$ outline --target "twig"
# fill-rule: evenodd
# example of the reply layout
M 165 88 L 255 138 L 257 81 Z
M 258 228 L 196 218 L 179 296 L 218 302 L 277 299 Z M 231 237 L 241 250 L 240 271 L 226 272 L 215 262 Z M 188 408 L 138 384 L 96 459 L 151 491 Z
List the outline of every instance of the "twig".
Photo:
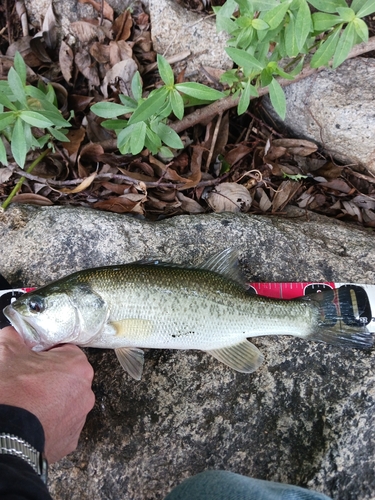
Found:
M 206 164 L 206 170 L 204 171 L 208 172 L 209 168 L 213 155 L 213 154 L 216 144 L 221 123 L 222 119 L 222 114 L 219 114 L 217 121 L 212 139 L 212 142 Z
M 230 109 L 238 105 L 239 99 L 229 96 L 215 102 L 212 104 L 203 108 L 198 109 L 192 113 L 184 117 L 182 120 L 169 125 L 175 132 L 179 133 L 203 121 L 211 121 L 217 114 L 221 114 Z M 281 79 L 277 79 L 281 86 L 286 86 L 294 83 L 323 70 L 326 67 L 312 68 L 309 65 L 304 67 L 302 71 L 293 80 Z M 375 37 L 371 37 L 368 41 L 357 45 L 352 49 L 347 58 L 350 59 L 371 51 L 375 49 Z M 268 87 L 263 87 L 258 90 L 259 97 L 268 94 Z
M 11 201 L 20 189 L 22 185 L 26 179 L 26 174 L 30 174 L 34 167 L 40 163 L 51 151 L 50 149 L 47 149 L 37 157 L 23 174 L 9 195 L 4 202 L 0 207 L 2 212 L 6 210 L 11 202 Z

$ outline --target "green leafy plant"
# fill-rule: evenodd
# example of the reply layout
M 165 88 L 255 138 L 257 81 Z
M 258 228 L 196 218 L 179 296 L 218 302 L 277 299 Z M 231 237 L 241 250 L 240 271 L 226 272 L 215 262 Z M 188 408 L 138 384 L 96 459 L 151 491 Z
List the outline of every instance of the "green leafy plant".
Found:
M 54 89 L 51 84 L 45 85 L 40 81 L 38 88 L 27 84 L 27 67 L 18 51 L 14 58 L 14 67 L 10 68 L 7 80 L 0 81 L 0 163 L 6 166 L 8 162 L 5 146 L 3 140 L 3 136 L 10 144 L 11 152 L 15 161 L 22 170 L 25 166 L 26 157 L 30 150 L 45 148 L 32 163 L 26 171 L 30 173 L 33 169 L 53 148 L 53 140 L 68 141 L 66 136 L 67 128 L 71 126 L 69 122 L 63 118 L 57 106 L 57 99 Z M 10 194 L 1 206 L 2 211 L 6 209 L 25 181 L 25 177 L 22 176 Z
M 70 123 L 64 119 L 56 105 L 57 101 L 54 89 L 51 85 L 40 83 L 38 88 L 27 84 L 26 78 L 27 68 L 20 54 L 17 52 L 14 58 L 14 67 L 10 68 L 7 80 L 0 81 L 0 162 L 4 165 L 8 164 L 7 154 L 1 135 L 10 143 L 11 152 L 15 161 L 20 167 L 24 169 L 27 153 L 33 149 L 42 149 L 46 146 L 53 148 L 53 138 L 62 141 L 68 141 L 66 134 Z
M 231 37 L 228 42 L 226 51 L 232 60 L 238 65 L 237 69 L 227 71 L 220 80 L 231 87 L 233 94 L 239 96 L 238 113 L 242 114 L 248 108 L 251 96 L 257 97 L 259 87 L 268 87 L 272 105 L 281 117 L 285 119 L 286 105 L 284 92 L 276 77 L 293 79 L 302 69 L 305 56 L 315 51 L 310 63 L 312 67 L 326 66 L 333 59 L 333 68 L 339 66 L 347 57 L 354 45 L 368 39 L 368 27 L 361 18 L 375 12 L 375 0 L 353 0 L 350 8 L 345 0 L 229 0 L 221 7 L 214 7 L 218 31 L 226 31 Z M 309 4 L 320 12 L 311 13 Z M 284 68 L 284 61 L 289 58 L 289 63 Z
M 120 95 L 121 104 L 110 102 L 102 102 L 94 104 L 91 109 L 97 116 L 108 119 L 102 122 L 103 127 L 114 130 L 117 135 L 117 145 L 122 154 L 131 154 L 136 155 L 146 148 L 153 154 L 159 153 L 165 157 L 173 156 L 171 149 L 183 149 L 183 144 L 177 133 L 167 125 L 167 119 L 172 113 L 179 119 L 183 118 L 186 107 L 195 104 L 204 104 L 224 97 L 223 93 L 198 83 L 191 82 L 175 84 L 173 70 L 164 57 L 157 55 L 157 62 L 160 76 L 165 85 L 150 92 L 147 98 L 142 98 L 142 85 L 140 76 L 138 72 L 134 75 L 131 85 L 132 97 Z

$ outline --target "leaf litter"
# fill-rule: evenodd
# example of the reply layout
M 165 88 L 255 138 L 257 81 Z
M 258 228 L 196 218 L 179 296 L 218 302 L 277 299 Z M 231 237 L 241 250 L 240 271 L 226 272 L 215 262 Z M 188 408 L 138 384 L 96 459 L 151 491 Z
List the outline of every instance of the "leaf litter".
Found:
M 69 26 L 75 39 L 74 45 L 66 40 L 57 41 L 56 22 L 52 8 L 48 9 L 39 32 L 29 33 L 21 1 L 16 9 L 5 10 L 0 23 L 0 29 L 11 29 L 0 43 L 0 78 L 6 78 L 16 52 L 20 51 L 28 67 L 28 82 L 35 85 L 40 79 L 52 82 L 58 92 L 60 109 L 66 118 L 73 111 L 68 143 L 58 143 L 56 150 L 29 175 L 10 162 L 8 167 L 0 168 L 0 196 L 4 200 L 22 174 L 27 179 L 14 202 L 41 205 L 69 205 L 89 207 L 156 220 L 177 215 L 228 211 L 261 214 L 281 214 L 290 205 L 369 227 L 375 227 L 375 177 L 361 167 L 340 165 L 325 157 L 314 142 L 283 136 L 262 120 L 261 103 L 255 102 L 244 116 L 238 117 L 234 111 L 227 112 L 206 123 L 197 125 L 180 135 L 186 148 L 175 152 L 175 157 L 167 162 L 144 149 L 139 155 L 120 155 L 113 132 L 100 126 L 102 120 L 90 111 L 90 105 L 104 100 L 119 103 L 119 94 L 131 95 L 131 79 L 137 70 L 142 75 L 145 95 L 160 84 L 151 40 L 150 21 L 140 2 L 134 2 L 132 11 L 116 12 L 105 1 L 79 0 L 93 6 L 97 13 L 97 18 L 79 20 Z M 217 78 L 209 68 L 201 68 L 209 86 L 217 84 Z M 206 1 L 190 0 L 189 7 L 199 12 L 206 7 Z M 181 54 L 166 54 L 171 64 L 187 55 Z M 179 83 L 184 82 L 184 72 L 175 75 Z M 30 164 L 37 155 L 34 151 L 26 158 Z M 10 145 L 5 144 L 10 157 Z

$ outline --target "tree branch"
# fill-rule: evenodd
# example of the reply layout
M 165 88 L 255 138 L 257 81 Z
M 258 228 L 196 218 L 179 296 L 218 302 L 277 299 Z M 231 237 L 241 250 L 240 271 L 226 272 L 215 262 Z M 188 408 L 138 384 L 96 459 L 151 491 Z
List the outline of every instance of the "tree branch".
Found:
M 203 121 L 208 121 L 212 119 L 217 115 L 222 113 L 238 105 L 239 99 L 229 96 L 214 102 L 214 103 L 203 108 L 198 109 L 192 113 L 186 116 L 182 120 L 169 125 L 175 132 L 179 133 Z M 281 86 L 286 86 L 295 83 L 324 69 L 326 67 L 312 68 L 307 64 L 300 73 L 293 80 L 277 79 Z M 375 50 L 375 37 L 372 37 L 366 42 L 357 45 L 352 49 L 347 58 L 350 59 L 371 51 Z M 263 87 L 258 90 L 259 97 L 268 94 L 268 87 Z

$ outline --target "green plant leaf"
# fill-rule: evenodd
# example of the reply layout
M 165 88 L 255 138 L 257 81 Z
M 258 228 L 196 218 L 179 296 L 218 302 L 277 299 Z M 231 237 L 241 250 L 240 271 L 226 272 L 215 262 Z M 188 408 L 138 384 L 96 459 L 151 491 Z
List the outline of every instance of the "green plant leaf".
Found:
M 50 120 L 53 124 L 54 126 L 59 127 L 71 127 L 71 125 L 68 121 L 64 119 L 60 112 L 55 108 L 52 110 L 38 110 L 38 114 L 39 114 Z
M 0 131 L 4 130 L 4 129 L 10 125 L 16 120 L 17 116 L 14 112 L 10 111 L 8 112 L 4 112 L 0 113 Z
M 109 102 L 100 102 L 91 106 L 91 111 L 101 118 L 114 118 L 130 112 L 134 111 L 134 109 L 128 110 L 125 105 Z
M 362 41 L 367 42 L 369 37 L 369 33 L 367 25 L 362 19 L 356 18 L 355 18 L 353 22 L 354 27 L 357 34 L 361 39 Z
M 248 80 L 246 83 L 244 88 L 241 94 L 238 105 L 237 110 L 238 115 L 240 115 L 246 112 L 248 108 L 250 103 L 251 91 L 251 82 Z
M 146 129 L 147 127 L 145 122 L 139 122 L 133 125 L 133 131 L 131 145 L 131 152 L 134 156 L 135 155 L 139 153 L 144 149 L 146 133 Z
M 2 139 L 0 136 L 0 163 L 5 166 L 9 165 L 8 164 L 6 150 Z
M 157 57 L 157 63 L 160 76 L 163 81 L 167 87 L 173 87 L 174 83 L 174 74 L 172 69 L 169 63 L 168 62 L 162 55 L 158 54 Z
M 355 44 L 356 33 L 354 23 L 350 22 L 346 27 L 340 37 L 335 51 L 333 62 L 333 68 L 336 68 L 345 61 L 350 51 Z
M 296 42 L 299 52 L 301 51 L 306 41 L 309 34 L 312 30 L 312 21 L 311 16 L 310 9 L 306 1 L 307 0 L 300 0 L 300 6 L 297 13 L 295 21 L 295 32 Z
M 282 88 L 275 78 L 274 78 L 269 86 L 269 90 L 270 98 L 272 105 L 280 117 L 284 120 L 286 115 L 286 101 L 285 94 Z
M 136 100 L 128 96 L 122 95 L 124 94 L 119 94 L 119 98 L 121 102 L 126 108 L 134 111 L 137 107 L 138 105 L 138 101 L 141 99 Z M 132 111 L 127 111 L 130 112 Z
M 340 32 L 341 30 L 342 24 L 336 26 L 328 38 L 323 42 L 315 53 L 311 60 L 310 65 L 312 68 L 316 68 L 327 65 L 333 56 L 335 52 L 339 39 Z
M 137 71 L 134 75 L 132 79 L 131 86 L 131 91 L 135 101 L 139 101 L 142 97 L 142 83 L 139 71 Z
M 26 133 L 25 132 L 22 120 L 19 118 L 17 118 L 12 132 L 11 143 L 11 151 L 14 159 L 20 168 L 24 168 L 26 158 L 27 150 L 27 144 L 25 140 Z M 31 127 L 25 126 L 29 128 Z
M 49 127 L 55 124 L 50 120 L 39 113 L 38 112 L 25 110 L 26 111 L 21 111 L 20 115 L 19 115 L 22 120 L 27 123 L 34 127 L 43 128 Z
M 144 102 L 142 102 L 134 112 L 129 121 L 129 125 L 144 121 L 151 117 L 153 114 L 157 114 L 159 109 L 163 106 L 166 100 L 168 95 L 168 91 L 165 86 L 158 89 L 150 93 L 150 94 Z
M 314 30 L 317 32 L 323 32 L 328 30 L 340 22 L 341 22 L 340 17 L 336 15 L 321 12 L 317 12 L 312 14 L 312 18 Z
M 101 123 L 101 127 L 102 126 L 107 129 L 112 130 L 121 130 L 128 125 L 128 121 L 126 120 L 114 119 L 112 120 L 106 120 Z
M 20 77 L 17 73 L 13 67 L 10 69 L 8 73 L 8 80 L 10 87 L 12 90 L 13 94 L 20 103 L 26 108 L 27 108 L 27 103 L 25 91 L 25 88 Z
M 268 24 L 271 30 L 277 28 L 283 21 L 286 13 L 290 6 L 291 0 L 282 3 L 282 4 L 278 5 L 259 17 Z
M 257 37 L 256 30 L 251 26 L 248 27 L 240 30 L 237 35 L 236 40 L 236 46 L 243 49 L 247 49 L 249 47 L 255 42 Z
M 244 50 L 236 48 L 226 48 L 225 50 L 231 59 L 239 66 L 245 69 L 245 71 L 249 72 L 253 69 L 260 71 L 264 70 L 264 65 L 260 62 L 254 57 Z
M 270 10 L 275 7 L 279 4 L 279 2 L 275 0 L 254 0 L 251 2 L 252 6 L 255 11 L 266 11 Z
M 289 22 L 287 25 L 285 29 L 285 46 L 286 52 L 288 57 L 295 57 L 299 54 L 299 49 L 297 43 L 295 25 L 294 17 L 290 12 L 289 18 Z
M 216 18 L 216 30 L 218 34 L 222 31 L 226 32 L 226 33 L 230 34 L 236 31 L 237 27 L 234 21 L 233 21 L 228 17 L 224 15 L 217 15 Z
M 225 97 L 225 94 L 221 92 L 201 84 L 193 82 L 187 82 L 183 83 L 175 84 L 175 88 L 182 93 L 187 95 L 201 100 L 210 101 L 214 101 Z
M 267 67 L 262 71 L 260 76 L 261 86 L 263 87 L 267 87 L 271 82 L 273 78 L 271 69 Z
M 347 4 L 345 0 L 308 0 L 309 3 L 314 7 L 319 10 L 323 12 L 333 13 L 337 12 L 337 8 L 340 7 L 347 7 Z
M 358 11 L 356 14 L 357 16 L 361 18 L 371 14 L 375 12 L 375 0 L 367 0 L 364 4 Z
M 168 126 L 161 122 L 157 123 L 157 128 L 156 132 L 160 138 L 162 142 L 163 142 L 168 146 L 175 149 L 183 149 L 184 146 L 178 134 L 172 129 Z
M 66 136 L 67 131 L 57 129 L 52 127 L 48 127 L 47 129 L 54 138 L 59 141 L 64 142 L 70 142 L 70 141 Z
M 236 9 L 237 9 L 238 5 L 235 0 L 228 0 L 221 6 L 212 6 L 212 8 L 214 12 L 217 16 L 219 15 L 221 16 L 230 17 Z
M 338 12 L 341 18 L 344 22 L 348 23 L 354 20 L 356 16 L 354 11 L 350 8 L 346 7 L 341 7 L 337 8 L 337 12 Z
M 356 12 L 362 7 L 364 0 L 352 0 L 351 4 L 351 8 Z
M 27 68 L 25 63 L 20 53 L 18 51 L 15 53 L 14 60 L 14 67 L 16 71 L 20 78 L 23 85 L 24 87 L 26 84 Z
M 172 110 L 176 117 L 180 120 L 183 118 L 184 114 L 184 104 L 182 96 L 179 93 L 176 89 L 173 89 L 170 93 L 170 103 Z
M 260 31 L 269 29 L 269 26 L 264 20 L 257 18 L 252 21 L 252 26 L 253 26 L 255 30 Z
M 163 158 L 170 159 L 168 158 L 173 158 L 173 154 L 172 151 L 168 148 L 163 146 L 159 149 L 159 153 Z
M 145 142 L 145 146 L 149 149 L 152 154 L 157 154 L 160 149 L 162 146 L 162 142 L 159 136 L 158 135 L 151 127 L 147 127 L 146 132 Z

